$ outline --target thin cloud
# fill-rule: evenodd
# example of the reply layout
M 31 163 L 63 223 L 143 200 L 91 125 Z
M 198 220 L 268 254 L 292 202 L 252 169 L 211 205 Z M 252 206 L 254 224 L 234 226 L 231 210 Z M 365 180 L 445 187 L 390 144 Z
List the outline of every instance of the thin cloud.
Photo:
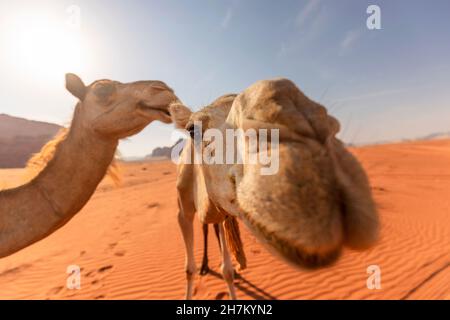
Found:
M 307 3 L 297 15 L 295 22 L 295 23 L 298 28 L 302 28 L 307 21 L 310 20 L 311 16 L 316 13 L 320 5 L 320 0 L 309 0 Z
M 348 32 L 347 33 L 343 39 L 340 44 L 340 54 L 342 55 L 348 52 L 352 48 L 355 43 L 361 36 L 361 31 L 359 30 L 352 30 Z
M 233 16 L 233 10 L 232 8 L 228 8 L 224 17 L 222 21 L 221 25 L 223 29 L 227 29 L 230 23 Z
M 310 44 L 324 34 L 324 30 L 329 21 L 329 13 L 324 6 L 320 6 L 322 0 L 309 0 L 299 13 L 297 15 L 293 25 L 297 28 L 294 31 L 295 35 L 289 39 L 286 39 L 281 43 L 277 53 L 278 58 L 293 54 L 297 54 L 308 47 L 312 47 Z
M 408 92 L 409 91 L 418 89 L 423 88 L 423 86 L 419 86 L 417 87 L 413 87 L 397 89 L 387 90 L 383 90 L 369 93 L 361 95 L 340 99 L 336 99 L 333 101 L 341 103 L 344 102 L 349 102 L 363 100 L 374 98 L 402 93 Z

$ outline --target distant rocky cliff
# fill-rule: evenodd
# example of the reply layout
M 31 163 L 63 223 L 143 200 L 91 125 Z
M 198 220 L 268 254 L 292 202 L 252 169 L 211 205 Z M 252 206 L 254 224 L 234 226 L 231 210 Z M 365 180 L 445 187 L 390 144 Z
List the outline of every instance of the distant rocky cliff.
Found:
M 154 149 L 153 149 L 152 153 L 146 156 L 146 158 L 165 158 L 170 159 L 171 157 L 172 150 L 175 146 L 181 142 L 183 142 L 183 139 L 179 139 L 175 144 L 169 147 L 158 147 Z
M 45 143 L 49 141 L 61 128 L 59 125 L 43 122 L 27 120 L 22 118 L 14 117 L 4 114 L 0 114 L 0 168 L 15 168 L 24 167 L 31 155 L 39 151 Z

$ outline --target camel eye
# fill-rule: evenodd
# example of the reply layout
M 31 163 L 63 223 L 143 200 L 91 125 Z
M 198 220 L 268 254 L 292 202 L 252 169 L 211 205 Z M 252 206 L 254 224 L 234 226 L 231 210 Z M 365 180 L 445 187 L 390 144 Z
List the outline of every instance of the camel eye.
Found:
M 94 92 L 98 99 L 102 101 L 107 101 L 112 94 L 114 93 L 115 89 L 115 88 L 114 84 L 110 83 L 101 83 L 103 84 L 98 84 L 95 88 Z

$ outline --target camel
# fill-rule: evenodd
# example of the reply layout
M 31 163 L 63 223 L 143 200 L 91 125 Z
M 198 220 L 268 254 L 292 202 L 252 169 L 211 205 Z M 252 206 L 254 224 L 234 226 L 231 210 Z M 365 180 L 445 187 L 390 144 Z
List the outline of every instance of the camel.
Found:
M 339 122 L 327 113 L 324 107 L 308 98 L 292 81 L 285 79 L 257 81 L 238 95 L 226 95 L 219 98 L 198 112 L 192 113 L 189 108 L 179 103 L 172 104 L 169 109 L 176 127 L 187 129 L 191 137 L 181 153 L 178 169 L 177 187 L 179 208 L 178 218 L 185 244 L 186 254 L 185 264 L 187 277 L 186 298 L 191 300 L 193 293 L 193 283 L 196 270 L 193 247 L 193 219 L 196 212 L 201 223 L 218 223 L 222 255 L 222 272 L 231 299 L 236 299 L 230 255 L 226 244 L 235 246 L 240 237 L 226 237 L 226 225 L 233 218 L 241 220 L 253 235 L 272 252 L 291 264 L 304 270 L 314 270 L 332 265 L 338 258 L 344 246 L 358 250 L 364 250 L 374 245 L 378 236 L 379 218 L 365 171 L 356 159 L 335 136 L 340 128 Z M 196 147 L 206 151 L 206 142 L 194 138 L 211 128 L 217 129 L 225 135 L 225 129 L 279 129 L 279 170 L 275 174 L 267 175 L 260 174 L 264 164 L 246 163 L 219 164 L 213 163 L 190 163 Z M 247 139 L 238 147 L 248 149 Z M 236 228 L 228 228 L 228 233 L 236 234 Z M 263 150 L 249 151 L 258 154 Z M 200 122 L 202 133 L 197 127 Z
M 66 89 L 79 100 L 75 108 L 70 128 L 49 144 L 54 147 L 54 152 L 43 170 L 29 182 L 16 188 L 0 191 L 0 258 L 10 255 L 44 238 L 63 226 L 85 205 L 106 173 L 114 157 L 119 140 L 138 133 L 155 119 L 170 124 L 171 120 L 168 110 L 168 105 L 177 99 L 171 88 L 161 81 L 141 81 L 129 83 L 122 83 L 110 80 L 98 80 L 87 86 L 76 74 L 66 74 Z
M 201 275 L 205 275 L 209 273 L 210 269 L 209 269 L 208 248 L 208 224 L 203 224 L 202 226 L 203 238 L 203 253 L 202 262 L 199 273 Z M 214 231 L 217 241 L 218 241 L 219 249 L 220 251 L 220 243 L 219 228 L 219 224 L 215 223 L 217 224 L 213 224 Z
M 228 224 L 230 227 L 229 231 L 232 232 L 228 235 L 232 236 L 234 233 L 238 237 L 234 243 L 232 239 L 230 239 L 231 244 L 236 246 L 236 248 L 231 248 L 232 252 L 239 264 L 240 270 L 244 270 L 246 267 L 246 260 L 245 253 L 243 247 L 242 241 L 240 237 L 239 225 L 235 217 L 230 216 L 229 219 L 234 224 Z M 204 276 L 210 272 L 208 254 L 208 224 L 202 224 L 203 240 L 203 254 L 201 266 L 199 272 L 200 275 Z M 213 225 L 216 238 L 217 239 L 220 252 L 221 252 L 221 245 L 219 231 L 219 223 L 214 223 Z M 235 270 L 233 270 L 234 275 L 240 277 L 239 273 Z M 224 224 L 225 235 L 227 235 L 227 229 Z

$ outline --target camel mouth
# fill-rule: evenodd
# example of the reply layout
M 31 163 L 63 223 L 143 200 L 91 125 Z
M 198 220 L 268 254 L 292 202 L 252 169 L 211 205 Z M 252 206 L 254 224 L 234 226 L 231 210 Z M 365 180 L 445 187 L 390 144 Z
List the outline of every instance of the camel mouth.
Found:
M 309 253 L 301 248 L 290 246 L 288 245 L 278 249 L 281 252 L 282 256 L 288 263 L 295 266 L 307 270 L 315 270 L 328 267 L 334 265 L 339 258 L 341 254 L 341 248 L 336 248 L 331 250 L 327 252 L 313 253 Z
M 256 221 L 250 215 L 244 211 L 241 211 L 241 218 L 246 226 L 251 232 L 266 248 L 271 253 L 281 258 L 290 265 L 303 270 L 315 270 L 333 266 L 342 254 L 342 246 L 340 245 L 333 246 L 323 250 L 302 247 L 301 245 L 295 244 L 295 240 L 286 238 L 283 234 L 272 232 Z
M 152 105 L 148 104 L 144 101 L 140 101 L 137 108 L 138 112 L 145 117 L 154 120 L 156 115 L 157 117 L 161 119 L 158 119 L 166 123 L 171 123 L 171 116 L 166 104 L 162 105 Z
M 167 105 L 150 105 L 143 101 L 141 101 L 138 103 L 138 107 L 139 109 L 148 110 L 153 110 L 161 112 L 164 114 L 168 116 L 170 116 L 170 114 L 167 108 Z

